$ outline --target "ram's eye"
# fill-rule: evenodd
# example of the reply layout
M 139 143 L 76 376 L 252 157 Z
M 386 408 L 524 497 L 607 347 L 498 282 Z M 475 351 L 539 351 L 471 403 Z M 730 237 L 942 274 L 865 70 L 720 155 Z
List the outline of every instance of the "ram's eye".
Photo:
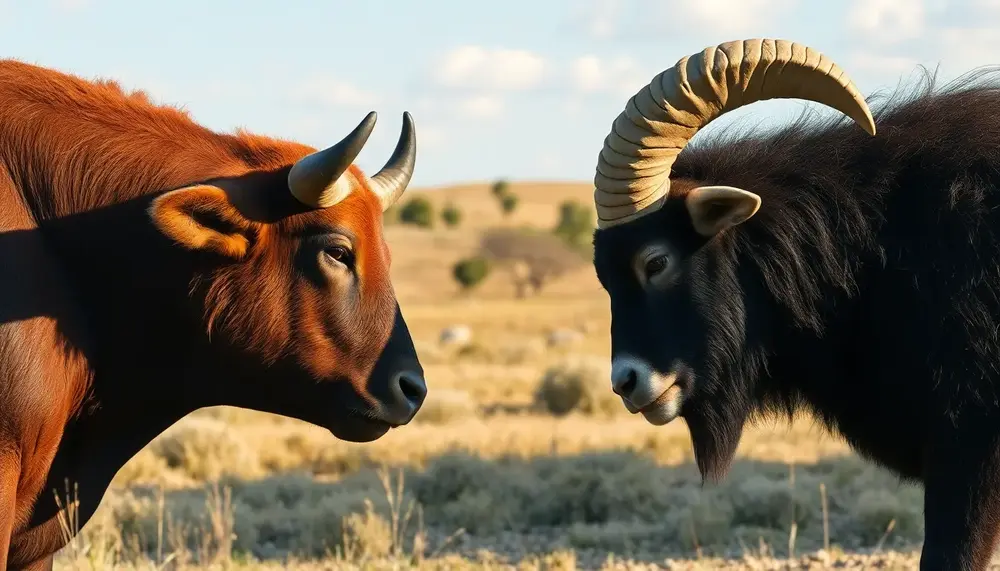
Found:
M 650 260 L 646 263 L 645 268 L 646 277 L 651 278 L 662 272 L 667 266 L 668 259 L 666 255 L 661 255 Z
M 348 248 L 341 246 L 331 246 L 324 249 L 325 254 L 334 260 L 343 264 L 348 265 L 351 258 L 351 253 Z

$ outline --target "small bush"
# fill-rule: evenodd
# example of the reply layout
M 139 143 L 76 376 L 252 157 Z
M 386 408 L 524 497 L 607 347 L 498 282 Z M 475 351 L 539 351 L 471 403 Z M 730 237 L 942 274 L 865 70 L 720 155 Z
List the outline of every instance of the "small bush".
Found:
M 491 187 L 491 192 L 495 198 L 500 199 L 505 196 L 509 193 L 509 182 L 503 179 L 495 181 Z
M 399 219 L 401 223 L 413 225 L 424 228 L 432 228 L 434 215 L 433 207 L 429 200 L 423 197 L 417 196 L 408 201 L 402 208 L 399 214 Z
M 560 205 L 559 221 L 553 231 L 556 235 L 561 237 L 573 246 L 580 246 L 584 244 L 592 233 L 595 226 L 594 211 L 579 201 L 567 200 Z
M 500 198 L 501 206 L 504 216 L 508 216 L 513 213 L 519 203 L 519 199 L 517 195 L 511 194 L 506 194 Z
M 425 523 L 436 548 L 444 537 L 464 529 L 465 546 L 502 544 L 509 539 L 530 541 L 533 553 L 569 546 L 591 550 L 642 553 L 659 558 L 688 554 L 701 547 L 707 555 L 738 552 L 766 544 L 771 551 L 784 552 L 792 520 L 797 522 L 796 548 L 801 554 L 822 547 L 824 530 L 819 491 L 821 482 L 828 487 L 830 541 L 846 549 L 871 548 L 885 533 L 890 522 L 895 522 L 885 546 L 918 547 L 923 538 L 922 489 L 852 455 L 797 465 L 793 488 L 787 464 L 739 459 L 725 480 L 706 487 L 694 465 L 665 464 L 648 454 L 624 449 L 535 455 L 512 454 L 489 460 L 474 448 L 463 452 L 460 431 L 443 429 L 451 443 L 446 453 L 410 464 L 403 489 L 381 479 L 373 468 L 386 462 L 384 451 L 367 448 L 330 449 L 351 469 L 325 473 L 338 476 L 315 479 L 306 473 L 289 473 L 260 480 L 226 482 L 232 501 L 219 503 L 201 486 L 166 490 L 165 512 L 161 513 L 155 488 L 111 489 L 94 519 L 83 530 L 84 538 L 108 537 L 149 554 L 157 549 L 158 526 L 163 525 L 165 547 L 184 556 L 202 549 L 202 541 L 224 546 L 231 536 L 233 553 L 258 558 L 321 557 L 338 548 L 348 561 L 370 560 L 395 551 L 415 553 L 416 533 Z M 610 424 L 616 430 L 631 433 L 628 424 Z M 541 429 L 539 437 L 548 440 L 552 435 Z M 843 473 L 855 478 L 833 478 Z M 99 568 L 120 568 L 108 563 Z
M 612 391 L 610 387 L 608 366 L 595 359 L 578 359 L 568 360 L 549 368 L 544 374 L 536 392 L 536 403 L 552 414 L 563 415 L 576 411 L 584 414 L 609 416 L 621 413 L 625 410 L 620 400 Z
M 458 226 L 462 219 L 462 213 L 454 204 L 449 204 L 442 210 L 441 215 L 442 219 L 446 226 L 453 228 Z
M 453 270 L 453 278 L 459 283 L 462 288 L 467 290 L 475 287 L 479 284 L 489 275 L 490 269 L 489 261 L 485 257 L 479 256 L 473 257 L 461 260 L 454 265 Z

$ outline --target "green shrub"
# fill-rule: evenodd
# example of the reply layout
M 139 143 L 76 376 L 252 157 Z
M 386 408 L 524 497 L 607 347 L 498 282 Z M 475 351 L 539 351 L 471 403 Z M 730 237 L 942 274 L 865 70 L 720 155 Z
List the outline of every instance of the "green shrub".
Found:
M 491 192 L 495 198 L 500 199 L 505 196 L 509 193 L 509 182 L 503 179 L 495 181 L 491 187 Z
M 449 227 L 455 227 L 460 224 L 462 217 L 462 212 L 454 205 L 449 203 L 441 212 L 441 216 L 444 223 Z
M 589 207 L 575 200 L 567 200 L 560 205 L 559 220 L 553 232 L 567 241 L 570 245 L 577 246 L 582 245 L 592 233 L 595 226 L 594 213 Z
M 460 284 L 462 288 L 467 290 L 475 287 L 479 284 L 489 275 L 490 269 L 489 261 L 485 257 L 479 256 L 469 258 L 458 261 L 453 268 L 453 278 Z
M 399 220 L 403 223 L 425 228 L 429 228 L 433 227 L 433 220 L 434 216 L 433 207 L 429 200 L 423 197 L 418 196 L 411 199 L 403 206 L 399 214 Z
M 518 196 L 513 194 L 506 194 L 500 198 L 501 206 L 504 216 L 509 216 L 516 208 L 518 204 L 519 200 Z

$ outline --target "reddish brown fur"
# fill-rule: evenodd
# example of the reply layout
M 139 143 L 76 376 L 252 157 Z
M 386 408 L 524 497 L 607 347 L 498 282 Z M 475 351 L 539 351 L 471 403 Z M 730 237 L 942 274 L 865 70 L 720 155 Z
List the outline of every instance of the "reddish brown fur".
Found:
M 0 281 L 0 465 L 0 569 L 49 567 L 52 552 L 61 547 L 51 495 L 67 476 L 80 484 L 82 517 L 89 518 L 116 470 L 150 439 L 186 413 L 203 406 L 229 404 L 295 416 L 363 441 L 379 437 L 388 427 L 352 417 L 371 413 L 388 391 L 378 381 L 396 370 L 420 371 L 389 280 L 390 255 L 381 233 L 381 206 L 356 167 L 348 169 L 356 191 L 332 209 L 306 210 L 291 199 L 285 180 L 289 166 L 315 148 L 247 133 L 219 134 L 198 125 L 179 109 L 153 105 L 143 92 L 125 93 L 115 81 L 90 81 L 15 61 L 0 61 L 0 254 L 6 275 Z M 312 252 L 304 233 L 318 230 L 323 234 L 354 235 L 355 279 L 342 273 L 309 275 Z

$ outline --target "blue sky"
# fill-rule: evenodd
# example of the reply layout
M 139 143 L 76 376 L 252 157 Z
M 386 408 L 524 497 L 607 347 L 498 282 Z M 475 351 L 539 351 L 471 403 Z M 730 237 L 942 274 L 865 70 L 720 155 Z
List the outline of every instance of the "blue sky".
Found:
M 779 37 L 807 43 L 829 55 L 851 75 L 864 93 L 898 85 L 921 64 L 939 67 L 944 80 L 980 65 L 1000 63 L 1000 23 L 1000 0 L 618 0 L 505 0 L 497 3 L 448 0 L 281 0 L 176 0 L 169 2 L 110 0 L 0 0 L 0 57 L 12 57 L 82 75 L 119 78 L 126 86 L 146 89 L 159 100 L 185 106 L 197 120 L 214 129 L 229 130 L 238 126 L 323 147 L 345 135 L 370 109 L 380 113 L 376 131 L 357 163 L 369 172 L 381 166 L 395 143 L 403 109 L 413 113 L 418 131 L 418 159 L 414 187 L 496 178 L 592 181 L 595 159 L 611 123 L 631 94 L 680 57 L 724 41 L 752 37 Z M 783 101 L 758 103 L 717 121 L 709 129 L 723 129 L 732 121 L 747 117 L 767 123 L 786 120 L 810 103 Z

